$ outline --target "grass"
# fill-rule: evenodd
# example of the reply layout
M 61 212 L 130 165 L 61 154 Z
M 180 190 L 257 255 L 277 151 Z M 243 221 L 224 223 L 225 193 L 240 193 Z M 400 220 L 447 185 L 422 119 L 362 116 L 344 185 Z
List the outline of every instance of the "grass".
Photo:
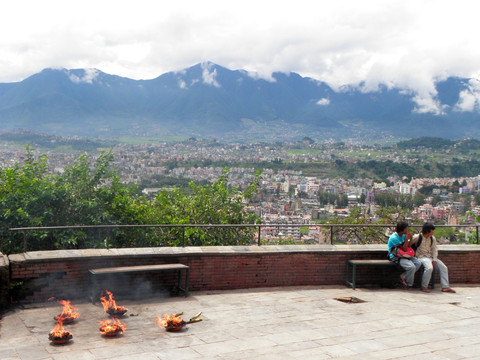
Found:
M 371 150 L 367 150 L 363 151 L 346 151 L 342 154 L 347 155 L 349 155 L 361 157 L 367 157 L 372 158 L 376 156 L 385 155 L 390 155 L 393 153 L 386 151 Z M 407 155 L 407 153 L 404 154 Z
M 288 154 L 293 155 L 316 155 L 322 152 L 322 150 L 318 149 L 310 149 L 305 148 L 301 149 L 290 149 L 286 151 Z

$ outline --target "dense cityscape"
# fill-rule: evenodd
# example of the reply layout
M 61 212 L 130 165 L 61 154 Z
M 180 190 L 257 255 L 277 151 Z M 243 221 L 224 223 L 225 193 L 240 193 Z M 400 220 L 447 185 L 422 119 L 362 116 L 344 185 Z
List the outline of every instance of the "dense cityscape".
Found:
M 186 141 L 134 145 L 121 142 L 113 146 L 114 164 L 124 184 L 137 184 L 141 193 L 150 197 L 161 189 L 184 186 L 190 181 L 208 184 L 217 179 L 226 167 L 229 172 L 229 185 L 242 190 L 253 180 L 257 171 L 261 171 L 261 184 L 257 195 L 247 209 L 259 215 L 263 224 L 286 224 L 305 225 L 305 230 L 300 226 L 262 228 L 262 238 L 273 241 L 283 238 L 292 242 L 321 243 L 332 241 L 317 225 L 342 221 L 350 216 L 361 217 L 367 223 L 387 223 L 402 216 L 416 223 L 428 221 L 451 226 L 470 224 L 475 225 L 480 212 L 477 194 L 479 181 L 478 176 L 440 177 L 402 176 L 393 173 L 385 177 L 372 177 L 344 176 L 330 172 L 320 176 L 310 175 L 333 165 L 352 164 L 366 159 L 380 163 L 389 162 L 405 166 L 437 156 L 442 158 L 443 163 L 458 162 L 458 154 L 452 154 L 450 149 L 400 150 L 376 145 L 349 144 L 334 142 L 315 144 L 309 137 L 296 143 L 249 144 L 241 143 L 225 144 L 217 141 L 190 139 Z M 49 171 L 60 174 L 79 157 L 79 152 L 65 152 L 39 148 L 34 150 L 36 156 L 47 155 Z M 1 166 L 4 168 L 24 159 L 25 149 L 13 148 L 6 141 L 0 154 Z M 462 160 L 476 159 L 475 151 L 461 154 Z M 289 168 L 288 164 L 303 164 L 303 169 Z M 451 240 L 459 240 L 458 231 L 455 236 L 449 236 Z M 92 151 L 89 156 L 96 157 Z M 443 241 L 450 241 L 447 236 Z

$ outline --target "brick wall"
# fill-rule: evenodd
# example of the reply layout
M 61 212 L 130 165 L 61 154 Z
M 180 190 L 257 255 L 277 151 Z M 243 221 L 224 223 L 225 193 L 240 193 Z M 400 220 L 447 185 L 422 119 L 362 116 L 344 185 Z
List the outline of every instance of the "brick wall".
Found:
M 15 292 L 15 299 L 27 302 L 42 302 L 51 297 L 74 299 L 86 298 L 89 293 L 88 270 L 92 268 L 135 265 L 171 263 L 181 263 L 190 266 L 190 291 L 213 290 L 282 286 L 315 285 L 343 285 L 345 278 L 345 260 L 350 259 L 384 259 L 386 255 L 386 245 L 357 245 L 353 246 L 341 245 L 308 245 L 302 246 L 200 247 L 174 248 L 101 249 L 44 251 L 10 255 L 8 259 L 10 264 L 10 281 L 23 283 Z M 474 284 L 480 283 L 480 246 L 472 245 L 449 245 L 440 247 L 440 257 L 449 267 L 451 283 Z M 162 272 L 122 277 L 117 279 L 120 284 L 118 290 L 131 295 L 138 290 L 154 292 L 174 288 L 176 281 L 176 275 Z M 384 286 L 391 286 L 398 277 L 399 272 L 394 268 L 365 267 L 359 269 L 357 279 L 359 286 L 379 285 Z M 111 278 L 104 280 L 105 289 L 113 285 Z
M 8 257 L 0 253 L 0 309 L 6 308 L 10 302 L 9 293 L 10 283 L 9 276 L 10 278 L 9 269 L 9 264 Z

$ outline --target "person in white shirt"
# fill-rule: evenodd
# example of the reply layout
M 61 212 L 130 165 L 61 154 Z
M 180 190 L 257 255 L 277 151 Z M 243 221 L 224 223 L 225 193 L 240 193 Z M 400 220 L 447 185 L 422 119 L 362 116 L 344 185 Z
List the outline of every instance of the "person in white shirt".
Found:
M 428 287 L 434 267 L 439 271 L 441 287 L 443 292 L 455 293 L 456 291 L 450 288 L 449 284 L 448 269 L 446 265 L 438 258 L 438 251 L 435 237 L 433 236 L 435 227 L 432 223 L 426 222 L 422 228 L 421 234 L 414 235 L 412 241 L 412 247 L 416 248 L 416 256 L 420 261 L 424 268 L 421 284 L 421 290 L 427 293 L 431 291 Z

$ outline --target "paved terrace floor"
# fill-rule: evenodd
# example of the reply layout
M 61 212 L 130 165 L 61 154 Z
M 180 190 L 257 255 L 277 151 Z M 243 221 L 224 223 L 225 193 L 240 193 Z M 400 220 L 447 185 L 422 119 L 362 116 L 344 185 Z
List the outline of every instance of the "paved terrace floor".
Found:
M 94 305 L 88 302 L 74 303 L 81 315 L 75 323 L 64 327 L 73 334 L 73 339 L 65 345 L 52 345 L 48 339 L 48 333 L 54 326 L 53 316 L 59 314 L 62 306 L 54 302 L 14 309 L 4 315 L 0 321 L 0 358 L 4 360 L 17 359 L 60 359 L 64 360 L 103 359 L 130 359 L 273 359 L 480 359 L 480 287 L 456 286 L 457 294 L 441 293 L 438 288 L 429 294 L 414 290 L 358 289 L 354 291 L 345 287 L 300 287 L 253 289 L 234 291 L 194 292 L 188 298 L 160 296 L 140 301 L 118 301 L 119 305 L 127 306 L 129 312 L 121 319 L 128 327 L 124 335 L 116 338 L 107 338 L 100 336 L 98 320 L 108 319 L 100 304 Z M 154 323 L 155 316 L 180 312 L 187 319 L 202 310 L 203 322 L 188 325 L 180 332 L 167 332 Z M 362 299 L 364 303 L 345 303 L 334 299 L 353 296 Z

